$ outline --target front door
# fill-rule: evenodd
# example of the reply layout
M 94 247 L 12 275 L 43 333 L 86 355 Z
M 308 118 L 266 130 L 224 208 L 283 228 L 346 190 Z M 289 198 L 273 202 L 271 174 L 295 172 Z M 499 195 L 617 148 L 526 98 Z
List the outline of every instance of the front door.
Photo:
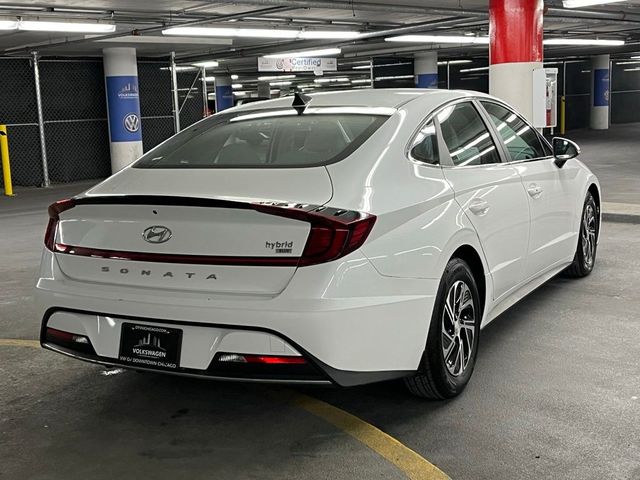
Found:
M 563 168 L 558 168 L 555 164 L 549 148 L 533 128 L 514 112 L 505 106 L 489 101 L 482 101 L 481 103 L 500 135 L 509 161 L 518 171 L 528 198 L 531 220 L 531 225 L 525 269 L 525 279 L 531 279 L 543 273 L 559 263 L 573 257 L 577 243 L 578 227 L 575 221 L 576 216 L 574 199 L 580 194 L 574 190 L 578 184 L 575 179 L 579 171 L 575 162 L 567 162 Z

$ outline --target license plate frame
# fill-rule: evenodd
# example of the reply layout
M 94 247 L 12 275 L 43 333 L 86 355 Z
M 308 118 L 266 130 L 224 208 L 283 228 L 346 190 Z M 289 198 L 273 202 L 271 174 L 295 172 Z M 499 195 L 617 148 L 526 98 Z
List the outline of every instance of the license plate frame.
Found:
M 181 353 L 183 330 L 163 326 L 124 322 L 121 326 L 121 330 L 118 360 L 125 364 L 142 368 L 147 368 L 163 370 L 175 370 L 179 369 Z

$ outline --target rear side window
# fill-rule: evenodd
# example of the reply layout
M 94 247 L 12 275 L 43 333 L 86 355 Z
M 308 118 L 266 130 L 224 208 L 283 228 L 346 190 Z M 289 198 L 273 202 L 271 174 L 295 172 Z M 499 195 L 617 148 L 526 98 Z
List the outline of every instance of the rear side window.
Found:
M 138 168 L 265 168 L 318 166 L 337 162 L 355 151 L 388 117 L 383 115 L 318 113 L 297 115 L 294 111 L 280 111 L 273 112 L 262 111 L 231 116 L 223 121 L 216 121 L 213 125 L 202 122 L 174 137 L 139 160 L 134 166 Z
M 416 137 L 411 148 L 410 153 L 411 158 L 417 161 L 435 165 L 439 164 L 439 158 L 438 145 L 435 127 L 433 121 L 429 121 L 426 125 L 421 128 Z
M 537 133 L 516 114 L 512 111 L 500 105 L 490 102 L 481 102 L 501 136 L 509 154 L 511 161 L 518 161 L 539 158 L 547 156 L 547 152 L 545 151 Z
M 489 132 L 475 107 L 469 101 L 444 108 L 438 115 L 443 138 L 447 146 L 454 165 L 461 166 L 491 164 L 501 162 L 496 146 Z

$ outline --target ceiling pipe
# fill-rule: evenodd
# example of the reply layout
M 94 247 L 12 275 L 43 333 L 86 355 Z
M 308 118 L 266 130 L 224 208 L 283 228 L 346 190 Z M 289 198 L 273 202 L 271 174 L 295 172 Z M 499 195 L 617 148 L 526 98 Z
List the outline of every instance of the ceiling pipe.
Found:
M 307 9 L 312 8 L 325 9 L 356 10 L 374 12 L 385 12 L 406 13 L 436 15 L 448 16 L 457 15 L 468 15 L 488 17 L 488 11 L 472 10 L 461 8 L 449 8 L 425 6 L 421 7 L 410 5 L 396 4 L 395 2 L 381 3 L 363 2 L 359 1 L 356 3 L 342 0 L 243 0 L 238 0 L 238 4 L 269 6 L 280 6 L 284 5 L 299 9 Z
M 389 12 L 413 14 L 444 15 L 448 16 L 455 15 L 461 15 L 488 18 L 488 11 L 459 8 L 433 7 L 428 6 L 420 7 L 392 3 L 384 4 L 365 2 L 352 3 L 340 0 L 239 0 L 238 3 L 256 5 L 286 5 L 296 8 L 312 8 L 333 9 L 378 12 Z M 548 7 L 545 12 L 545 16 L 556 18 L 561 18 L 589 20 L 609 20 L 615 22 L 627 22 L 640 23 L 640 14 L 631 13 L 577 9 L 567 9 L 556 7 Z
M 553 17 L 576 18 L 586 20 L 608 20 L 616 22 L 623 22 L 640 23 L 640 14 L 620 12 L 601 11 L 578 9 L 567 9 L 556 7 L 550 7 L 545 11 L 545 16 Z

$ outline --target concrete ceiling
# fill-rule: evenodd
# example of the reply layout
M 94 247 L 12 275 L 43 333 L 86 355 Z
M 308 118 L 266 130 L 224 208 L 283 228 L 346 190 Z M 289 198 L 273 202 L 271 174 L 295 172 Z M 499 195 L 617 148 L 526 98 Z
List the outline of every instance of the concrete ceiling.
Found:
M 486 34 L 488 30 L 488 0 L 402 0 L 391 2 L 387 0 L 240 0 L 236 1 L 142 0 L 17 0 L 7 4 L 0 3 L 0 18 L 74 19 L 80 21 L 109 21 L 117 23 L 117 33 L 103 38 L 55 33 L 13 32 L 0 32 L 0 55 L 25 55 L 35 50 L 44 56 L 64 55 L 85 56 L 99 55 L 105 46 L 128 45 L 137 47 L 140 56 L 165 57 L 173 50 L 183 62 L 212 57 L 220 61 L 222 69 L 255 69 L 255 56 L 278 51 L 330 45 L 327 41 L 295 41 L 256 39 L 188 38 L 162 37 L 161 30 L 166 27 L 187 24 L 226 26 L 323 29 L 353 29 L 372 34 L 366 39 L 330 43 L 342 48 L 344 58 L 355 59 L 378 55 L 406 54 L 419 50 L 438 49 L 442 56 L 456 57 L 463 55 L 486 56 L 487 47 L 388 44 L 384 42 L 385 32 L 412 26 L 412 33 Z M 640 0 L 632 0 L 604 6 L 567 10 L 563 9 L 561 0 L 545 1 L 545 36 L 599 37 L 625 40 L 628 44 L 613 51 L 622 53 L 640 50 Z M 601 49 L 547 49 L 546 56 L 600 53 Z

